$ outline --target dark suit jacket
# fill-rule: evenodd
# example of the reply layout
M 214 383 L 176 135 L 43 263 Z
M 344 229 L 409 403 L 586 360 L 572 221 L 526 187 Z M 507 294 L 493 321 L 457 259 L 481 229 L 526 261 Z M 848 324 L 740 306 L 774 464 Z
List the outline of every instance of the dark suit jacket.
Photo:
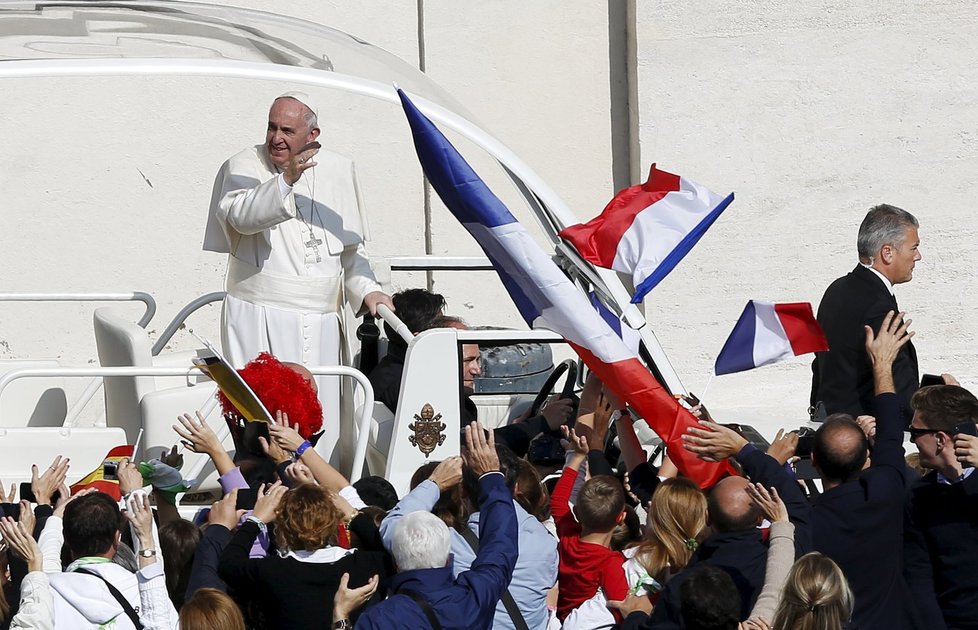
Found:
M 844 572 L 853 591 L 855 602 L 852 621 L 856 628 L 884 628 L 894 630 L 927 626 L 915 621 L 914 597 L 903 578 L 903 517 L 907 470 L 904 459 L 902 422 L 895 393 L 884 393 L 877 397 L 877 430 L 870 468 L 862 473 L 859 479 L 835 487 L 818 496 L 813 505 L 813 547 L 836 562 Z
M 813 365 L 812 404 L 822 401 L 828 414 L 843 412 L 857 416 L 861 414 L 877 415 L 873 407 L 874 389 L 872 368 L 865 347 L 864 325 L 870 325 L 877 332 L 887 311 L 899 311 L 896 301 L 876 274 L 860 264 L 852 272 L 834 281 L 827 289 L 819 305 L 817 318 L 825 333 L 829 344 L 830 351 L 817 353 Z M 909 406 L 910 398 L 919 386 L 917 356 L 911 341 L 901 348 L 893 366 L 893 376 L 904 420 L 908 424 L 912 416 Z

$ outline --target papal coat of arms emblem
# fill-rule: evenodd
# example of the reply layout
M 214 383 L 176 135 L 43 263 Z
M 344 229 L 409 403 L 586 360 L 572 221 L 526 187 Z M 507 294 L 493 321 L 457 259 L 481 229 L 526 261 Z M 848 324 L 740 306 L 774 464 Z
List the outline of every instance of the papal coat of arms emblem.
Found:
M 426 402 L 419 414 L 414 415 L 414 422 L 408 425 L 408 429 L 415 433 L 409 436 L 410 443 L 420 449 L 426 458 L 438 446 L 444 443 L 446 437 L 443 432 L 446 427 L 445 423 L 441 422 L 442 414 L 435 414 L 433 407 Z

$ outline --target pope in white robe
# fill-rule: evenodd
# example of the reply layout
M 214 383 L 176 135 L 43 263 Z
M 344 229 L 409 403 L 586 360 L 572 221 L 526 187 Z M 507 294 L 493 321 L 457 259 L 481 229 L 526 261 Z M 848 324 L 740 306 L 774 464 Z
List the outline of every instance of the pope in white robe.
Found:
M 228 254 L 225 299 L 222 312 L 222 344 L 227 360 L 239 368 L 262 352 L 269 352 L 282 361 L 311 365 L 339 365 L 344 350 L 340 313 L 344 300 L 356 311 L 376 312 L 378 302 L 393 306 L 372 273 L 364 247 L 364 218 L 354 163 L 349 158 L 322 149 L 316 139 L 320 135 L 311 101 L 303 93 L 287 93 L 274 101 L 270 110 L 266 143 L 243 150 L 225 162 L 216 177 L 203 249 Z M 348 447 L 353 435 L 341 435 L 339 378 L 319 377 L 319 388 L 324 414 L 324 434 L 316 449 L 328 459 L 340 464 L 338 443 Z

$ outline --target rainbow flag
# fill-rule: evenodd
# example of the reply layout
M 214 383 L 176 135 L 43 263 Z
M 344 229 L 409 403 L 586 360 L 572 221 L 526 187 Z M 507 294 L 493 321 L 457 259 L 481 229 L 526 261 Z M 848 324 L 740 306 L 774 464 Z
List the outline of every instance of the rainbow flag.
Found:
M 78 482 L 70 486 L 72 496 L 83 489 L 94 488 L 111 496 L 117 500 L 121 500 L 121 494 L 118 480 L 105 478 L 105 464 L 114 463 L 118 466 L 123 459 L 132 459 L 135 449 L 135 445 L 121 445 L 113 448 L 109 451 L 104 460 L 98 467 Z

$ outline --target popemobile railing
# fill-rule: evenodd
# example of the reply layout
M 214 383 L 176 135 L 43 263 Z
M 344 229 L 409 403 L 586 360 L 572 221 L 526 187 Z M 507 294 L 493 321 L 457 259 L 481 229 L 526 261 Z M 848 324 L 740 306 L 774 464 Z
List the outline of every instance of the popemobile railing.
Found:
M 65 378 L 78 377 L 126 377 L 149 376 L 155 377 L 170 376 L 184 376 L 189 379 L 200 368 L 162 367 L 87 367 L 85 368 L 28 368 L 13 370 L 0 377 L 0 415 L 3 411 L 2 400 L 3 392 L 10 383 L 23 378 L 61 377 Z M 351 471 L 344 471 L 352 484 L 361 477 L 368 443 L 374 400 L 374 392 L 371 384 L 364 374 L 354 368 L 343 366 L 305 366 L 314 375 L 352 378 L 361 388 L 364 402 L 356 422 L 358 434 Z M 188 469 L 185 474 L 185 478 L 196 478 L 207 464 L 206 458 L 201 458 L 196 464 Z M 217 398 L 212 396 L 199 412 L 206 418 L 213 412 L 217 404 Z M 222 443 L 230 433 L 228 427 L 222 422 L 216 434 Z

